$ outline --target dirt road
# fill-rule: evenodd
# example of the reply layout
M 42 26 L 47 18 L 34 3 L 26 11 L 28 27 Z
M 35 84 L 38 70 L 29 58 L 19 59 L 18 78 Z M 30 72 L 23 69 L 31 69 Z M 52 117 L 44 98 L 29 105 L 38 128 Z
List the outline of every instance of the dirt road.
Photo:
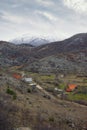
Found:
M 48 98 L 55 99 L 53 100 L 57 100 L 58 99 L 51 94 L 45 90 L 39 85 L 36 85 L 37 88 L 42 92 L 43 92 L 44 96 Z

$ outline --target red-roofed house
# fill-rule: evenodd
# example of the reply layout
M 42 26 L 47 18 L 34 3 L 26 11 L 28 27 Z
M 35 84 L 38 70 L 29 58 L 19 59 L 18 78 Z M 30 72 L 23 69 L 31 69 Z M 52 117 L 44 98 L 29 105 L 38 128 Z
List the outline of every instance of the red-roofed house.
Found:
M 66 92 L 70 92 L 74 91 L 77 87 L 77 85 L 75 84 L 69 84 L 67 90 L 66 88 Z
M 15 73 L 14 72 L 13 77 L 17 79 L 21 79 L 23 77 L 19 74 Z

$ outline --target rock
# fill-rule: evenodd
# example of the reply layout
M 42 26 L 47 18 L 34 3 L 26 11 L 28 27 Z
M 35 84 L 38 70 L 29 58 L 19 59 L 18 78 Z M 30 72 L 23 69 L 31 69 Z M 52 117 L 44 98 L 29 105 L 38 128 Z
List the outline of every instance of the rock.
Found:
M 70 122 L 69 125 L 71 128 L 75 128 L 75 124 L 72 122 Z

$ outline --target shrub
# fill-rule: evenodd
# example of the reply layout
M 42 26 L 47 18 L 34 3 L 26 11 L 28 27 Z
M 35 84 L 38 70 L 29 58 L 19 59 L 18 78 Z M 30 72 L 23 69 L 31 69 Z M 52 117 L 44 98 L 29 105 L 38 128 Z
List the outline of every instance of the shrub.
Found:
M 29 87 L 27 90 L 28 93 L 31 93 L 31 89 Z
M 16 92 L 13 96 L 13 98 L 15 101 L 17 97 Z
M 15 92 L 11 89 L 8 87 L 6 91 L 7 94 L 12 95 L 14 100 L 18 97 L 17 96 Z
M 54 117 L 49 117 L 49 121 L 52 122 L 54 122 Z

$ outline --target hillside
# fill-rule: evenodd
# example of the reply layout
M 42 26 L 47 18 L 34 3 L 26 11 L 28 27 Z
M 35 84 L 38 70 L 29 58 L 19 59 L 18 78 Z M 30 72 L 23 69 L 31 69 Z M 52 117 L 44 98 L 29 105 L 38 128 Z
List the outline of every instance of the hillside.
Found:
M 2 42 L 1 40 L 0 45 L 0 52 L 1 50 L 0 56 L 1 66 L 6 65 L 4 66 L 22 65 L 22 64 L 24 65 L 24 69 L 28 69 L 29 70 L 33 68 L 38 71 L 49 71 L 54 72 L 54 68 L 56 70 L 57 68 L 62 71 L 70 73 L 72 72 L 73 74 L 76 70 L 76 73 L 87 73 L 86 71 L 87 69 L 86 62 L 87 64 L 87 33 L 82 33 L 84 34 L 78 34 L 70 38 L 63 41 L 57 42 L 53 42 L 49 44 L 43 45 L 36 47 L 34 47 L 28 44 L 15 45 L 10 43 Z
M 0 41 L 0 130 L 87 130 L 87 34 L 78 34 L 63 41 L 53 42 L 49 44 L 43 45 L 37 47 L 27 44 L 16 45 L 9 42 L 4 41 Z M 70 83 L 76 85 L 76 89 L 70 92 L 66 91 Z M 26 82 L 25 78 L 32 78 L 32 83 Z M 34 84 L 34 86 L 31 85 Z
M 50 44 L 45 45 L 34 48 L 33 47 L 31 55 L 33 58 L 37 58 L 35 59 L 39 60 L 32 64 L 34 65 L 31 64 L 31 69 L 32 67 L 32 66 L 37 69 L 42 70 L 42 67 L 45 71 L 47 70 L 52 72 L 53 70 L 54 72 L 54 68 L 57 69 L 57 68 L 63 72 L 63 71 L 65 72 L 72 73 L 74 72 L 79 73 L 83 72 L 81 73 L 87 73 L 87 65 L 86 67 L 87 59 L 87 34 L 78 34 L 70 38 L 60 42 L 54 42 Z M 30 63 L 29 61 L 28 59 L 28 63 Z M 47 69 L 48 68 L 50 69 Z
M 44 93 L 45 89 L 44 91 L 42 91 L 36 88 L 33 90 L 29 84 L 29 83 L 21 81 L 23 80 L 16 79 L 12 76 L 13 72 L 10 68 L 10 71 L 6 70 L 1 70 L 0 73 L 0 129 L 3 130 L 20 130 L 20 127 L 27 127 L 27 128 L 23 130 L 27 130 L 28 128 L 31 130 L 67 130 L 65 129 L 72 130 L 84 130 L 82 129 L 86 130 L 87 128 L 87 106 L 76 104 L 78 103 L 70 102 L 66 101 L 62 99 L 62 100 L 57 97 L 54 96 L 55 95 L 49 94 L 53 96 L 47 96 L 49 92 Z M 30 74 L 26 73 L 26 76 L 30 76 Z M 44 88 L 46 86 L 43 86 L 43 90 Z M 17 69 L 17 72 L 15 71 L 16 74 L 18 71 Z M 20 71 L 19 71 L 20 73 L 22 72 Z
M 20 65 L 21 63 L 25 63 L 28 58 L 27 58 L 30 51 L 31 51 L 32 47 L 31 45 L 21 44 L 21 47 L 20 45 L 16 45 L 8 42 L 2 41 L 0 41 L 0 64 L 2 67 L 6 67 L 16 65 Z
M 82 52 L 86 53 L 87 56 L 87 33 L 83 33 L 85 34 L 78 34 L 70 38 L 66 39 L 63 41 L 58 42 L 54 42 L 50 44 L 45 45 L 37 47 L 38 48 L 35 48 L 36 53 L 42 53 L 40 54 L 46 53 L 44 54 L 48 56 L 49 55 L 54 55 L 60 53 L 70 53 L 68 52 L 72 53 L 73 51 L 73 53 L 78 52 Z

